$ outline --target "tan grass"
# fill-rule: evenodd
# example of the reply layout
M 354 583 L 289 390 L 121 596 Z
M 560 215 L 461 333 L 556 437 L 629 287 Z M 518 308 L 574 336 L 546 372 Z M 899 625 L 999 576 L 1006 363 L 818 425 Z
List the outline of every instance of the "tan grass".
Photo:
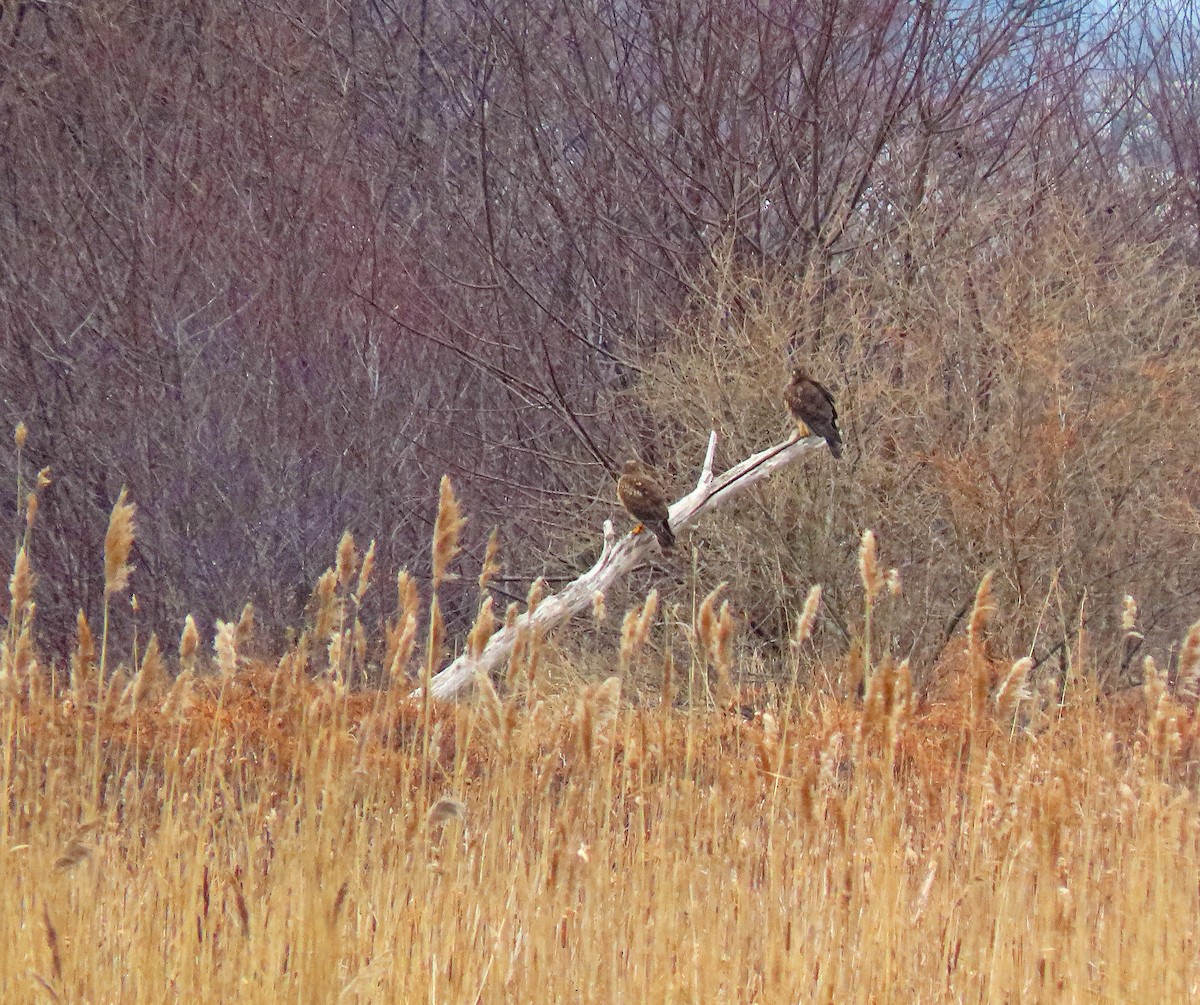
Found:
M 563 648 L 526 636 L 503 683 L 479 675 L 473 703 L 449 706 L 407 697 L 422 600 L 410 576 L 398 576 L 398 615 L 376 644 L 355 613 L 367 562 L 340 546 L 338 564 L 321 578 L 310 626 L 275 666 L 245 659 L 253 608 L 215 631 L 216 676 L 201 667 L 196 622 L 185 619 L 174 684 L 153 634 L 123 691 L 94 692 L 95 640 L 81 611 L 69 684 L 40 662 L 32 640 L 33 598 L 15 647 L 0 642 L 3 685 L 0 695 L 0 888 L 0 1002 L 335 1001 L 737 1002 L 1186 1001 L 1200 979 L 1200 887 L 1177 879 L 1200 872 L 1200 806 L 1194 786 L 1199 731 L 1190 686 L 1198 628 L 1183 641 L 1173 690 L 1153 659 L 1144 661 L 1143 708 L 1122 711 L 1085 688 L 1052 691 L 1039 718 L 1029 714 L 1031 658 L 1017 659 L 990 694 L 991 578 L 979 584 L 965 644 L 951 653 L 958 688 L 924 701 L 882 630 L 862 701 L 796 685 L 769 694 L 750 720 L 735 703 L 676 708 L 674 641 L 689 634 L 673 604 L 662 619 L 662 680 L 640 689 L 636 669 L 660 612 L 657 592 L 628 613 L 619 652 L 604 653 L 595 675 L 561 674 Z M 752 664 L 739 653 L 734 605 L 712 592 L 695 609 L 692 654 L 732 682 Z M 394 687 L 385 697 L 309 671 L 310 653 L 329 647 L 336 665 L 353 669 L 385 652 Z M 436 595 L 431 597 L 422 678 L 427 685 L 448 642 Z M 867 621 L 888 580 L 874 556 L 864 560 Z M 468 647 L 479 648 L 496 622 L 490 595 L 482 600 Z M 813 587 L 792 638 L 809 641 L 821 596 Z M 535 610 L 546 587 L 535 581 L 526 603 Z
M 1083 705 L 1041 735 L 1010 738 L 1004 722 L 986 732 L 986 772 L 957 771 L 954 735 L 968 708 L 912 711 L 891 752 L 870 746 L 852 754 L 843 738 L 866 713 L 808 692 L 794 696 L 793 731 L 772 711 L 751 725 L 724 714 L 620 711 L 618 679 L 584 688 L 571 706 L 550 713 L 516 710 L 500 750 L 469 709 L 435 709 L 426 761 L 419 746 L 363 744 L 371 696 L 349 701 L 345 720 L 319 701 L 302 701 L 278 729 L 251 670 L 231 681 L 217 730 L 211 692 L 172 728 L 147 705 L 137 720 L 143 747 L 124 723 L 102 738 L 109 788 L 95 826 L 79 826 L 78 722 L 61 718 L 50 700 L 26 709 L 17 728 L 10 703 L 0 717 L 9 737 L 0 775 L 16 805 L 54 805 L 53 814 L 4 814 L 0 874 L 14 909 L 0 915 L 0 994 L 18 1005 L 45 999 L 47 985 L 63 1000 L 166 1000 L 179 987 L 193 1000 L 459 1000 L 484 1001 L 754 1000 L 759 1002 L 907 1000 L 1181 1001 L 1200 971 L 1194 952 L 1200 892 L 1172 878 L 1200 869 L 1200 812 L 1171 782 L 1172 756 L 1160 763 L 1105 745 L 1112 721 Z M 874 687 L 891 690 L 891 717 L 906 706 L 901 668 L 881 666 Z M 426 769 L 436 796 L 422 804 L 415 786 Z M 129 967 L 136 966 L 141 997 L 128 998 Z

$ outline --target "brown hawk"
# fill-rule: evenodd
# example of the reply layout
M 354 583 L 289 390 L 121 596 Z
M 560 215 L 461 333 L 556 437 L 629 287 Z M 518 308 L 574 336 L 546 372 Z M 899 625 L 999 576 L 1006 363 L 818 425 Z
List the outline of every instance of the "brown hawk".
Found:
M 840 458 L 842 451 L 842 441 L 837 426 L 837 412 L 832 395 L 828 389 L 814 379 L 801 367 L 795 367 L 791 379 L 784 390 L 784 400 L 791 416 L 797 423 L 802 434 L 816 435 L 824 438 L 833 457 Z
M 669 524 L 669 511 L 664 489 L 639 460 L 632 459 L 625 462 L 617 484 L 617 495 L 622 505 L 641 525 L 634 532 L 639 532 L 642 526 L 648 527 L 656 536 L 664 552 L 670 551 L 676 541 Z

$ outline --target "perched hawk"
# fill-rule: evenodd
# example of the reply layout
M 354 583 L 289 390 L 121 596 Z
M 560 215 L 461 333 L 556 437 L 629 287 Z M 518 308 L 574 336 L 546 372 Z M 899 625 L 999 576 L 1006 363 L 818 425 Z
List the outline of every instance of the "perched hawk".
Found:
M 668 503 L 662 487 L 637 458 L 625 462 L 617 484 L 617 494 L 622 506 L 642 525 L 649 528 L 656 536 L 664 552 L 670 551 L 676 541 L 669 525 Z
M 793 368 L 791 380 L 784 390 L 784 400 L 791 416 L 797 423 L 802 434 L 816 435 L 825 438 L 833 458 L 840 458 L 842 451 L 842 441 L 837 426 L 837 414 L 833 398 L 828 389 L 808 375 L 802 367 Z

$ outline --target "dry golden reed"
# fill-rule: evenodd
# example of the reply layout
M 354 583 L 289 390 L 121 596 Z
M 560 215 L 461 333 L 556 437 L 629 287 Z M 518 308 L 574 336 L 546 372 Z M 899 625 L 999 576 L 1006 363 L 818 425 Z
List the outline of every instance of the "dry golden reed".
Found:
M 460 551 L 459 535 L 467 520 L 461 516 L 459 505 L 454 495 L 452 484 L 448 476 L 443 475 L 440 483 L 438 509 L 434 527 L 432 553 L 432 589 L 436 591 L 442 583 L 449 578 L 447 570 L 450 564 Z
M 326 672 L 336 683 L 341 684 L 346 682 L 347 678 L 345 663 L 350 650 L 349 633 L 344 631 L 339 631 L 332 634 L 326 647 L 327 655 Z
M 340 538 L 336 553 L 335 570 L 337 585 L 347 592 L 357 569 L 358 561 L 356 545 L 352 534 L 347 529 Z
M 333 630 L 335 622 L 339 620 L 340 614 L 337 596 L 338 575 L 333 568 L 328 568 L 318 579 L 314 592 L 317 602 L 317 609 L 313 627 L 314 638 L 319 641 L 326 641 Z
M 861 717 L 857 724 L 854 739 L 855 758 L 860 761 L 866 756 L 868 748 L 874 745 L 877 739 L 884 736 L 894 688 L 893 661 L 890 655 L 885 653 L 875 671 L 865 678 L 863 693 L 863 709 Z
M 721 591 L 726 587 L 727 583 L 723 581 L 711 590 L 705 597 L 698 608 L 693 627 L 700 648 L 704 658 L 708 658 L 713 648 L 713 640 L 716 634 L 717 624 L 716 602 Z
M 356 604 L 361 605 L 364 597 L 369 588 L 376 557 L 376 540 L 372 539 L 364 556 L 359 571 L 357 584 L 353 595 Z
M 710 658 L 717 671 L 722 705 L 732 692 L 732 667 L 733 663 L 732 644 L 735 625 L 728 600 L 724 600 L 722 604 L 711 642 Z
M 574 726 L 579 753 L 585 762 L 590 762 L 593 757 L 597 740 L 604 729 L 615 717 L 619 705 L 621 690 L 621 677 L 611 676 L 598 685 L 584 688 L 576 702 Z
M 403 621 L 390 633 L 395 642 L 389 641 L 389 655 L 387 661 L 388 674 L 393 685 L 400 685 L 408 682 L 408 668 L 414 653 L 417 630 L 417 620 L 415 614 L 409 613 L 404 615 Z
M 438 597 L 435 595 L 431 601 L 429 611 L 429 625 L 427 635 L 423 686 L 427 686 L 441 662 L 443 649 L 445 642 L 445 626 Z
M 1156 762 L 1163 764 L 1181 748 L 1182 742 L 1177 714 L 1168 692 L 1167 675 L 1160 671 L 1152 657 L 1147 656 L 1143 663 L 1144 676 L 1143 691 L 1148 718 L 1147 739 L 1149 753 Z
M 817 615 L 819 610 L 822 594 L 821 586 L 817 584 L 810 588 L 803 607 L 800 618 L 793 633 L 792 640 L 794 645 L 799 646 L 810 640 L 813 634 Z
M 1141 634 L 1137 629 L 1138 607 L 1135 598 L 1127 594 L 1123 597 L 1121 623 L 1122 631 L 1128 636 L 1142 638 Z
M 355 661 L 351 669 L 365 667 L 368 641 L 365 628 L 360 618 L 356 617 L 350 630 L 351 650 Z
M 758 766 L 761 771 L 772 776 L 779 772 L 779 758 L 780 754 L 779 743 L 779 727 L 777 718 L 769 711 L 764 711 L 761 716 L 761 731 L 756 738 L 756 750 Z
M 526 596 L 526 609 L 528 613 L 532 614 L 538 607 L 548 592 L 546 581 L 543 577 L 538 577 L 531 584 Z
M 621 676 L 626 675 L 636 662 L 648 638 L 658 606 L 658 590 L 652 590 L 640 608 L 634 608 L 628 611 L 623 620 L 619 656 L 619 664 Z
M 104 556 L 105 560 L 105 596 L 121 592 L 127 588 L 132 571 L 129 561 L 135 535 L 135 505 L 127 501 L 127 489 L 122 487 L 112 510 L 105 540 Z
M 27 426 L 23 421 L 19 421 L 14 429 L 14 441 L 18 452 L 23 449 L 27 440 L 28 432 Z
M 399 617 L 403 619 L 406 615 L 416 615 L 420 605 L 419 591 L 415 581 L 405 568 L 397 574 L 397 596 Z
M 32 629 L 32 625 L 27 623 L 21 629 L 11 656 L 11 669 L 14 676 L 19 680 L 25 680 L 35 670 L 37 665 L 35 655 Z
M 969 666 L 970 724 L 973 738 L 977 738 L 977 728 L 982 722 L 985 715 L 988 696 L 991 685 L 991 667 L 987 658 L 986 632 L 990 617 L 994 610 L 991 600 L 991 588 L 993 571 L 989 570 L 981 580 L 977 590 L 967 629 Z
M 498 745 L 502 748 L 507 737 L 507 726 L 508 716 L 505 704 L 500 697 L 489 675 L 485 672 L 477 668 L 475 672 L 475 681 L 476 691 L 479 699 L 477 707 L 484 721 L 492 730 L 497 739 Z
M 874 601 L 885 587 L 886 583 L 880 572 L 878 560 L 876 536 L 872 530 L 868 529 L 863 532 L 861 539 L 858 558 L 860 576 L 868 602 Z
M 187 712 L 191 703 L 194 672 L 190 667 L 181 670 L 170 687 L 160 709 L 160 714 L 165 721 L 171 722 L 182 718 Z
M 493 609 L 494 603 L 494 598 L 489 596 L 484 599 L 468 637 L 467 645 L 468 653 L 472 659 L 478 659 L 487 643 L 495 632 L 497 624 Z
M 1180 699 L 1194 703 L 1200 698 L 1200 620 L 1192 624 L 1183 641 L 1178 660 L 1176 691 Z
M 912 719 L 916 699 L 913 686 L 909 659 L 905 658 L 895 669 L 892 687 L 892 701 L 887 726 L 887 734 L 889 746 L 889 757 L 894 760 L 900 743 L 904 736 Z
M 251 642 L 255 629 L 255 610 L 252 602 L 247 602 L 244 606 L 236 624 L 235 634 L 236 644 L 241 651 Z
M 984 658 L 986 652 L 985 647 L 986 630 L 991 616 L 995 609 L 992 603 L 992 585 L 994 570 L 989 570 L 980 581 L 976 594 L 968 625 L 968 651 L 973 657 Z
M 17 553 L 9 583 L 11 602 L 10 631 L 14 629 L 22 620 L 33 593 L 35 578 L 31 570 L 26 547 L 21 547 Z
M 502 571 L 502 565 L 499 558 L 500 546 L 500 533 L 498 527 L 494 527 L 490 533 L 486 543 L 484 559 L 478 581 L 480 592 L 486 592 L 493 578 Z
M 1011 728 L 1015 728 L 1021 705 L 1032 697 L 1028 687 L 1028 676 L 1034 665 L 1033 658 L 1026 656 L 1016 661 L 1001 681 L 993 697 L 997 717 L 1000 722 L 1008 724 Z
M 237 672 L 238 658 L 236 628 L 235 624 L 217 620 L 216 625 L 216 630 L 213 643 L 213 648 L 216 655 L 218 668 L 221 675 L 227 678 L 231 677 Z
M 1147 714 L 1153 718 L 1166 691 L 1166 684 L 1165 675 L 1160 672 L 1153 657 L 1148 655 L 1143 662 L 1143 683 L 1142 687 L 1145 709 Z
M 94 637 L 87 619 L 82 609 L 77 612 L 77 638 L 76 645 L 71 657 L 71 668 L 72 688 L 78 692 L 82 691 L 90 679 L 95 666 L 96 656 Z
M 152 633 L 146 647 L 140 668 L 122 695 L 122 704 L 126 705 L 130 713 L 134 713 L 147 698 L 164 687 L 167 679 L 165 666 L 156 634 Z
M 670 708 L 673 700 L 673 681 L 675 665 L 675 658 L 672 646 L 668 643 L 664 648 L 663 659 L 663 670 L 659 696 L 660 706 L 666 715 Z
M 200 639 L 199 632 L 192 615 L 188 614 L 185 618 L 184 627 L 181 633 L 179 652 L 180 662 L 184 669 L 191 669 L 195 659 Z

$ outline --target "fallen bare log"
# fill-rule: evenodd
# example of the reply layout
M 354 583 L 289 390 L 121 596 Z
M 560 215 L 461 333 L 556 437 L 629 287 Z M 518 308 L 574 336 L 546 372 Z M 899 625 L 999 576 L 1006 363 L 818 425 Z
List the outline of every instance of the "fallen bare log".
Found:
M 518 617 L 513 624 L 494 634 L 475 659 L 465 652 L 433 677 L 429 687 L 432 698 L 450 699 L 475 679 L 475 674 L 494 672 L 509 658 L 519 638 L 543 633 L 590 607 L 597 592 L 604 593 L 612 583 L 642 563 L 656 545 L 653 533 L 629 533 L 618 540 L 611 521 L 605 521 L 603 552 L 592 567 L 558 593 L 543 599 L 534 610 Z M 677 532 L 696 522 L 703 515 L 729 501 L 799 457 L 824 445 L 821 437 L 792 438 L 746 458 L 719 475 L 712 474 L 717 438 L 715 431 L 711 434 L 697 486 L 670 506 L 670 526 Z

